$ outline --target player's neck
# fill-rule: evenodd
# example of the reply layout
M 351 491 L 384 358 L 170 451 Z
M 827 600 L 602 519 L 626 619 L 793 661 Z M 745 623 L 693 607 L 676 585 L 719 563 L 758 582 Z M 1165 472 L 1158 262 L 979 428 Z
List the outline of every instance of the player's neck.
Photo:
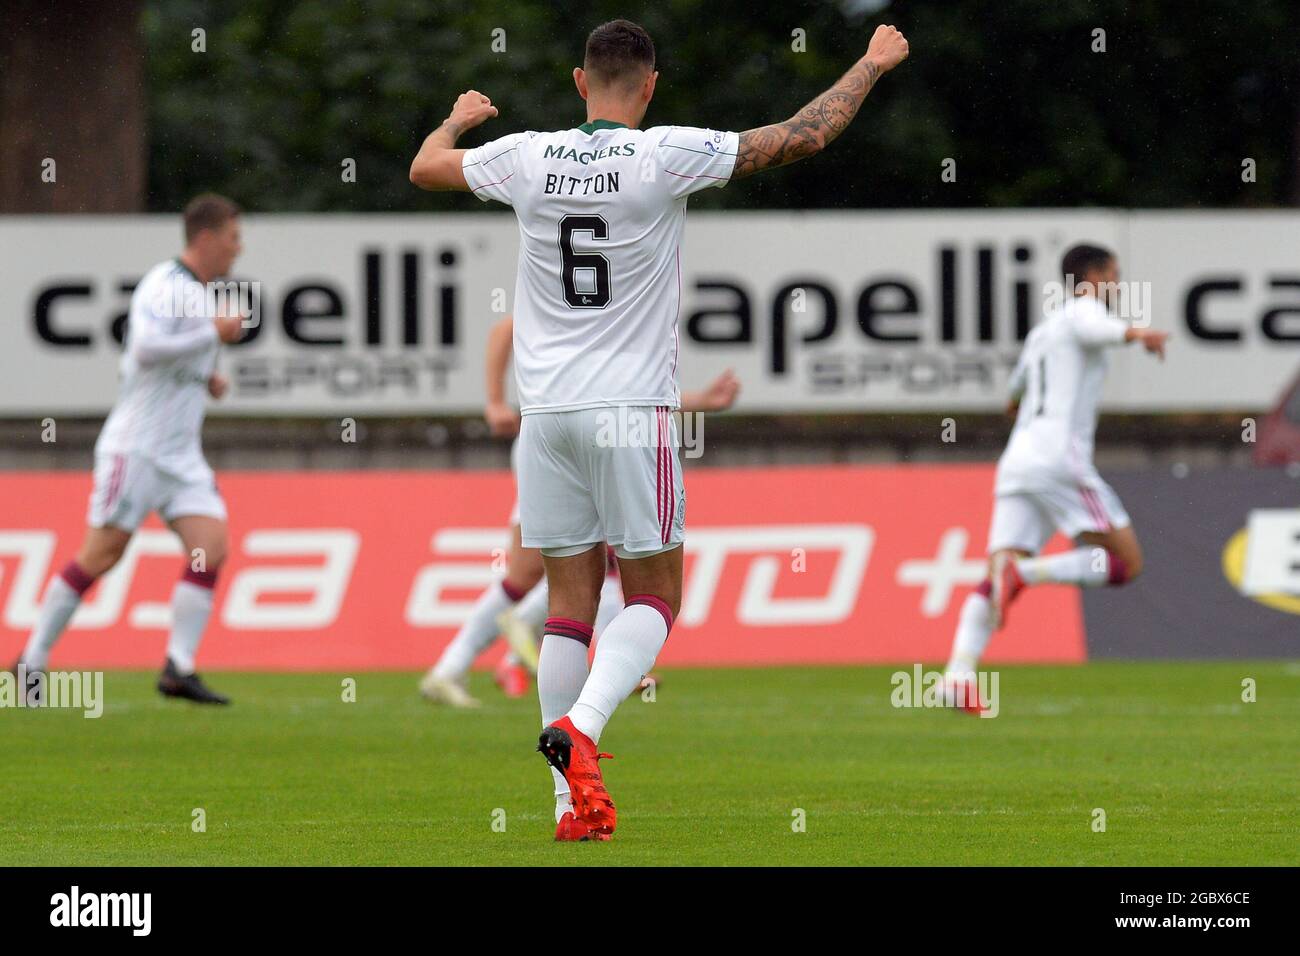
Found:
M 589 99 L 587 103 L 587 124 L 593 124 L 600 121 L 608 123 L 613 123 L 633 129 L 637 128 L 641 117 L 637 115 L 638 110 L 623 103 L 593 99 Z
M 183 265 L 201 282 L 208 282 L 211 278 L 200 267 L 196 256 L 187 249 L 178 256 L 178 261 Z

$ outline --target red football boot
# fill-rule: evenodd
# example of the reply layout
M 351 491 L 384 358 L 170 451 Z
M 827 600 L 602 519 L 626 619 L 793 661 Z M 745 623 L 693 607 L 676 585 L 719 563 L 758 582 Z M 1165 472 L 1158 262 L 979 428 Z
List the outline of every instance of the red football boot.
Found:
M 551 766 L 563 774 L 569 785 L 574 814 L 578 821 L 605 838 L 613 833 L 616 825 L 616 809 L 603 782 L 598 760 L 612 758 L 611 754 L 598 752 L 593 742 L 578 730 L 566 715 L 544 729 L 539 738 L 538 750 Z
M 973 676 L 969 678 L 945 676 L 944 685 L 945 705 L 975 716 L 980 716 L 987 708 L 980 698 L 977 680 Z
M 1005 625 L 1010 604 L 1025 586 L 1017 567 L 1015 556 L 1006 552 L 1001 552 L 994 559 L 991 576 L 991 585 L 990 601 L 993 630 L 997 630 Z
M 528 671 L 522 664 L 503 659 L 494 671 L 494 681 L 501 691 L 509 698 L 517 698 L 525 696 L 528 692 L 530 684 Z
M 556 827 L 555 838 L 556 842 L 606 841 L 610 839 L 609 835 L 592 829 L 586 824 L 578 820 L 572 812 L 566 812 L 561 818 Z

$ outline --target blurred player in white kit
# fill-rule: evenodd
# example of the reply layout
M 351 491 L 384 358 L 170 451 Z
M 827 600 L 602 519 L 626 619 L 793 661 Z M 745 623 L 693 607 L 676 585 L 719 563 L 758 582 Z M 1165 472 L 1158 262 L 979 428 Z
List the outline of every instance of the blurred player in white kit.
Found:
M 463 708 L 479 706 L 479 701 L 467 692 L 466 683 L 472 662 L 500 636 L 505 637 L 511 649 L 496 668 L 494 682 L 507 696 L 518 697 L 527 692 L 530 672 L 535 674 L 538 662 L 538 645 L 548 613 L 549 597 L 540 550 L 522 547 L 517 497 L 509 519 L 510 537 L 506 575 L 483 592 L 459 631 L 421 682 L 421 693 L 430 701 Z M 516 437 L 519 431 L 520 415 L 506 400 L 505 378 L 513 347 L 513 319 L 509 315 L 497 322 L 489 332 L 486 363 L 487 402 L 484 416 L 494 437 Z M 682 412 L 724 411 L 734 404 L 741 384 L 729 369 L 702 391 L 682 393 Z M 623 596 L 615 557 L 609 553 L 607 574 L 601 589 L 592 637 L 598 639 L 606 624 L 623 608 Z M 518 442 L 514 443 L 511 454 L 512 471 L 517 471 Z
M 240 207 L 224 197 L 207 193 L 192 200 L 183 212 L 185 246 L 180 255 L 152 267 L 133 291 L 121 363 L 119 396 L 99 435 L 94 452 L 94 482 L 88 510 L 87 531 L 76 557 L 48 585 L 37 623 L 14 670 L 32 675 L 45 673 L 51 652 L 90 587 L 119 561 L 139 525 L 155 510 L 180 539 L 185 552 L 183 569 L 171 597 L 172 624 L 158 689 L 162 694 L 208 704 L 227 704 L 230 700 L 208 688 L 195 672 L 195 657 L 212 609 L 214 584 L 227 551 L 226 508 L 201 448 L 201 432 L 209 397 L 221 399 L 229 383 L 215 368 L 220 345 L 240 341 L 244 320 L 240 314 L 221 314 L 222 300 L 206 285 L 227 276 L 241 250 Z
M 1010 388 L 1016 422 L 996 471 L 994 511 L 988 539 L 989 577 L 964 601 L 945 678 L 949 704 L 977 714 L 982 710 L 974 672 L 992 633 L 1005 623 L 1010 605 L 1026 586 L 1053 583 L 1087 587 L 1128 584 L 1142 571 L 1142 551 L 1124 506 L 1093 464 L 1094 436 L 1110 348 L 1134 342 L 1163 359 L 1167 333 L 1130 324 L 1112 314 L 1114 292 L 1120 287 L 1116 255 L 1096 245 L 1076 245 L 1063 255 L 1064 301 L 1030 331 L 1011 377 Z M 1036 556 L 1057 530 L 1077 544 L 1073 550 L 1049 556 Z

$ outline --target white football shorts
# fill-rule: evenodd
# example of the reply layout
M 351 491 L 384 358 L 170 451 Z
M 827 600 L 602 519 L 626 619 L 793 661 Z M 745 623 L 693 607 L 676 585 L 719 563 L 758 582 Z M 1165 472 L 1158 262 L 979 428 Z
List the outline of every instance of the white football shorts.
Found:
M 157 511 L 166 523 L 183 516 L 207 516 L 225 520 L 227 516 L 226 508 L 210 471 L 184 478 L 159 470 L 149 459 L 139 455 L 106 453 L 95 455 L 94 482 L 89 504 L 87 522 L 92 527 L 112 526 L 127 531 L 135 531 L 151 511 Z
M 1131 522 L 1118 496 L 1110 486 L 1098 477 L 1093 477 L 1087 484 L 1060 482 L 1045 484 L 1040 488 L 996 495 L 988 543 L 988 554 L 1006 548 L 1038 553 L 1057 530 L 1072 539 L 1085 532 L 1103 532 L 1128 526 Z
M 604 406 L 577 410 L 524 414 L 518 444 L 517 474 L 523 547 L 538 548 L 551 555 L 576 553 L 589 545 L 607 541 L 621 558 L 636 559 L 679 546 L 684 536 L 685 494 L 679 459 L 677 428 L 670 410 L 662 406 Z

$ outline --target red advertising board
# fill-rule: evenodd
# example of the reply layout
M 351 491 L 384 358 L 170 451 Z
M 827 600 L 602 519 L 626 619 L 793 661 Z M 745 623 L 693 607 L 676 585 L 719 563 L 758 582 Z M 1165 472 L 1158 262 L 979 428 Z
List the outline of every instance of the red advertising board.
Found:
M 659 662 L 665 666 L 942 661 L 947 655 L 961 601 L 983 574 L 983 550 L 991 512 L 992 466 L 875 466 L 688 470 L 686 576 L 682 612 Z M 199 655 L 204 669 L 413 669 L 428 666 L 450 639 L 478 592 L 498 574 L 514 486 L 508 472 L 227 472 L 218 478 L 230 511 L 231 553 L 219 581 L 211 626 Z M 0 656 L 15 658 L 35 620 L 43 587 L 79 546 L 90 487 L 89 473 L 9 473 L 0 476 Z M 175 537 L 153 517 L 140 531 L 121 565 L 94 586 L 53 658 L 53 666 L 154 667 L 162 655 L 169 615 L 167 601 L 183 560 Z M 1010 624 L 990 644 L 989 662 L 1075 662 L 1086 657 L 1080 598 L 1073 587 L 1043 587 L 1020 599 Z

